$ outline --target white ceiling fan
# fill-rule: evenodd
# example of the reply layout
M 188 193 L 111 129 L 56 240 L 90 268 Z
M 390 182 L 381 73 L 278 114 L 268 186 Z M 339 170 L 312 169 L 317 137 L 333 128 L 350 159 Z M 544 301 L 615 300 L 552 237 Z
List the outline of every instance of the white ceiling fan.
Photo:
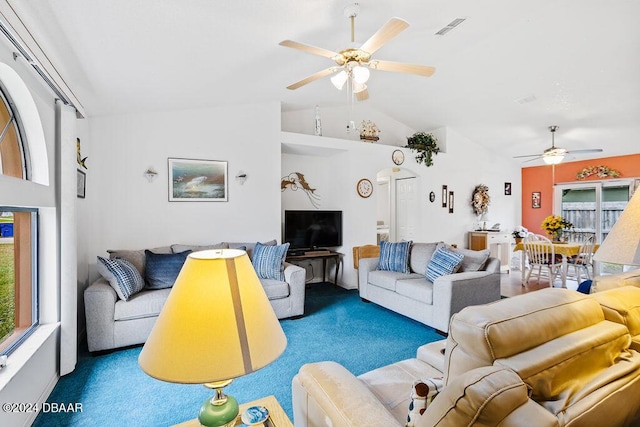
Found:
M 354 22 L 359 10 L 359 5 L 355 3 L 344 8 L 344 15 L 351 20 L 351 46 L 337 52 L 286 39 L 278 44 L 332 59 L 336 64 L 288 86 L 287 89 L 294 90 L 321 78 L 334 74 L 331 80 L 335 87 L 340 90 L 347 84 L 350 89 L 358 100 L 368 99 L 368 92 L 366 83 L 369 77 L 369 69 L 406 73 L 429 77 L 435 72 L 435 68 L 430 66 L 404 63 L 375 59 L 371 56 L 386 43 L 406 29 L 410 25 L 401 18 L 392 18 L 385 24 L 363 44 L 359 47 L 354 47 Z
M 544 152 L 540 154 L 526 155 L 516 156 L 513 158 L 521 158 L 532 157 L 531 159 L 524 161 L 527 162 L 542 158 L 546 164 L 560 164 L 564 158 L 568 154 L 602 152 L 604 149 L 588 149 L 572 150 L 570 151 L 563 148 L 559 148 L 555 146 L 555 141 L 554 137 L 555 133 L 559 128 L 556 124 L 548 127 L 552 137 L 552 146 L 544 150 Z

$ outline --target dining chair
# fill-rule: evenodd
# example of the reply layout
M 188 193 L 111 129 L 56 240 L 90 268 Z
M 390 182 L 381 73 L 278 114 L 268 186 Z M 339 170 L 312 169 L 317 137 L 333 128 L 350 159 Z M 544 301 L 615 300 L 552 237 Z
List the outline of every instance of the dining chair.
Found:
M 529 263 L 529 270 L 523 285 L 528 283 L 531 275 L 537 266 L 537 283 L 539 283 L 543 270 L 549 279 L 550 287 L 553 287 L 554 280 L 559 273 L 563 275 L 562 268 L 562 262 L 556 256 L 554 247 L 551 240 L 541 235 L 530 233 L 523 240 L 524 249 Z
M 595 246 L 595 234 L 591 233 L 585 233 L 585 237 L 582 242 L 578 254 L 567 259 L 568 268 L 573 266 L 573 273 L 575 273 L 571 276 L 576 278 L 578 284 L 581 284 L 581 271 L 584 270 L 587 279 L 591 279 L 594 274 L 590 274 L 589 269 L 591 269 L 591 273 L 593 273 L 593 258 Z

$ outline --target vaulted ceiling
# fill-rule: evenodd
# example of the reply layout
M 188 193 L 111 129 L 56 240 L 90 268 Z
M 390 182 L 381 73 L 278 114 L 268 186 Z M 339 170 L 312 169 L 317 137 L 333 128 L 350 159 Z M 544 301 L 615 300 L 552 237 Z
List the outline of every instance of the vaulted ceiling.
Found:
M 508 156 L 537 153 L 550 146 L 549 125 L 560 125 L 555 144 L 567 149 L 604 148 L 591 158 L 640 152 L 640 24 L 640 2 L 636 0 L 548 0 L 528 1 L 490 0 L 362 0 L 355 24 L 355 40 L 362 43 L 394 15 L 409 21 L 410 27 L 380 49 L 374 56 L 388 60 L 436 66 L 436 71 L 431 78 L 374 70 L 369 81 L 370 106 L 420 131 L 449 126 L 490 149 Z M 333 64 L 332 60 L 279 46 L 280 40 L 289 39 L 337 51 L 350 45 L 350 22 L 342 13 L 348 3 L 341 0 L 95 0 L 7 0 L 66 80 L 90 116 L 278 101 L 288 110 L 345 104 L 345 95 L 331 86 L 328 76 L 291 92 L 286 86 Z M 466 21 L 442 37 L 434 34 L 457 17 Z

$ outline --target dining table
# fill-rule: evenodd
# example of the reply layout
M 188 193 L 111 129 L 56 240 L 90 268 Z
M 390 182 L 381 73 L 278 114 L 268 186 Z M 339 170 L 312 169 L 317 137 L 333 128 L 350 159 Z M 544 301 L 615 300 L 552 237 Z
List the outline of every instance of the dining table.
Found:
M 550 246 L 553 246 L 554 254 L 562 256 L 561 267 L 561 273 L 562 287 L 566 288 L 568 264 L 567 259 L 579 254 L 582 246 L 580 242 L 575 243 L 569 242 L 568 243 L 562 242 L 552 242 Z M 526 285 L 526 253 L 523 242 L 519 242 L 514 246 L 514 251 L 522 251 L 523 253 L 521 257 L 521 275 L 522 285 Z M 594 253 L 599 246 L 600 245 L 594 245 Z

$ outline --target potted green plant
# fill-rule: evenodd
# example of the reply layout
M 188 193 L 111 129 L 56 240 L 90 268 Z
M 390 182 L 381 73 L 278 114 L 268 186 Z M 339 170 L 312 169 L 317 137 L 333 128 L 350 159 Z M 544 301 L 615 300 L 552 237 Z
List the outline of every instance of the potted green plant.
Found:
M 432 133 L 418 132 L 407 138 L 407 144 L 404 148 L 408 148 L 417 153 L 415 159 L 419 164 L 423 163 L 428 167 L 433 165 L 433 155 L 436 155 L 440 150 L 437 144 L 437 139 Z

